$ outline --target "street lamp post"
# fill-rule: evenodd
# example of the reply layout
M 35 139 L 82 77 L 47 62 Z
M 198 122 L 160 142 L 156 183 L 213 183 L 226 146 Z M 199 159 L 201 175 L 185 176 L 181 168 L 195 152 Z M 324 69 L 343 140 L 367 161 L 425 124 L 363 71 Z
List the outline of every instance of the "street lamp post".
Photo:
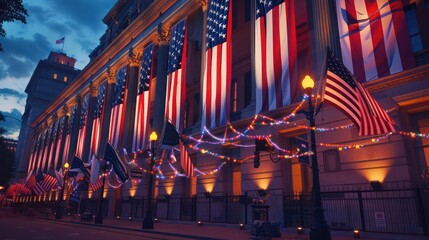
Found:
M 69 167 L 69 163 L 67 162 L 66 162 L 63 167 L 64 169 L 63 177 L 63 181 L 61 191 L 60 193 L 58 205 L 55 217 L 55 219 L 60 219 L 62 218 L 63 208 L 63 199 L 65 184 Z
M 155 162 L 155 143 L 157 139 L 157 135 L 155 131 L 154 131 L 150 134 L 151 148 L 151 155 L 152 153 L 150 164 L 150 169 L 149 174 L 150 172 L 148 187 L 148 200 L 147 205 L 146 214 L 143 221 L 143 225 L 142 228 L 145 229 L 153 229 L 153 224 L 152 203 L 152 195 L 153 189 L 152 191 L 153 185 L 153 170 Z
M 106 164 L 107 164 L 106 162 L 102 161 L 102 166 L 103 166 L 102 171 L 102 184 L 99 195 L 98 202 L 98 209 L 97 214 L 96 214 L 94 219 L 94 223 L 98 224 L 102 224 L 103 222 L 103 208 L 104 190 L 105 186 L 106 168 L 107 170 Z M 104 162 L 104 165 L 103 163 Z
M 308 104 L 309 106 L 308 111 L 299 111 L 304 114 L 309 122 L 310 130 L 311 145 L 312 179 L 312 191 L 314 214 L 309 235 L 311 240 L 330 240 L 331 238 L 327 223 L 324 217 L 324 211 L 322 206 L 320 188 L 319 171 L 317 157 L 315 135 L 315 111 L 314 106 L 312 102 L 312 98 L 311 93 L 314 86 L 314 82 L 311 77 L 307 75 L 302 82 L 303 89 L 308 95 Z

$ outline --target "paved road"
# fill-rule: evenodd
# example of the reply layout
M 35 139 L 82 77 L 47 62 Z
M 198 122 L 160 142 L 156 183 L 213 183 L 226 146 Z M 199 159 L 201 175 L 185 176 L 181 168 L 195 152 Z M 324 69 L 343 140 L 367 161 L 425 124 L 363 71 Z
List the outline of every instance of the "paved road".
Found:
M 122 230 L 101 228 L 93 226 L 80 225 L 35 219 L 32 217 L 8 216 L 10 217 L 0 217 L 0 240 L 79 240 L 90 240 L 101 239 L 105 240 L 114 239 L 121 239 L 134 240 L 139 239 L 174 240 L 184 240 L 185 238 L 170 236 L 162 236 L 148 233 L 144 233 L 137 231 L 126 231 Z

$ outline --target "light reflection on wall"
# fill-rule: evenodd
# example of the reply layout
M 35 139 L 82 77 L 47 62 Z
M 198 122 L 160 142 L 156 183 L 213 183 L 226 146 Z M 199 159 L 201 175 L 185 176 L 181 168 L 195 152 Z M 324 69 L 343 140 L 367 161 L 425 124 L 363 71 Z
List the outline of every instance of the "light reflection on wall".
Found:
M 172 185 L 166 186 L 165 187 L 166 194 L 171 195 L 173 191 L 174 187 L 174 183 L 173 181 Z
M 134 185 L 133 188 L 132 186 L 129 190 L 129 193 L 131 197 L 135 197 L 135 196 L 137 189 Z
M 204 183 L 203 186 L 206 192 L 210 192 L 210 194 L 213 190 L 215 185 L 215 182 L 211 182 L 213 183 Z
M 375 169 L 367 169 L 361 170 L 359 171 L 361 175 L 365 177 L 368 181 L 368 182 L 373 181 L 378 181 L 383 182 L 388 174 L 390 170 L 389 168 L 379 168 Z
M 271 180 L 270 178 L 262 178 L 260 179 L 256 179 L 254 180 L 256 184 L 258 187 L 258 188 L 262 189 L 267 190 Z

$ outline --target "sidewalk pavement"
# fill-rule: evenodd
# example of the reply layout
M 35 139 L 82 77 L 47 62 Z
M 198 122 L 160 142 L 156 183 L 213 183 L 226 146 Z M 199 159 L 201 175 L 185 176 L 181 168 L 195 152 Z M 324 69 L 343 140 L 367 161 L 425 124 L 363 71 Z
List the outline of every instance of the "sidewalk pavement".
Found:
M 103 220 L 103 224 L 96 224 L 92 222 L 85 222 L 80 220 L 78 216 L 64 216 L 61 222 L 72 224 L 89 225 L 97 227 L 133 231 L 145 232 L 167 236 L 182 237 L 188 239 L 198 239 L 213 240 L 230 239 L 237 240 L 252 239 L 252 230 L 250 225 L 246 226 L 244 230 L 240 230 L 238 224 L 223 224 L 203 223 L 202 226 L 197 226 L 196 222 L 177 221 L 167 220 L 161 220 L 154 223 L 154 230 L 142 229 L 142 219 L 133 219 L 133 221 L 129 221 L 126 217 L 119 220 L 111 217 L 105 217 Z M 428 236 L 416 235 L 388 234 L 361 232 L 360 235 L 360 239 L 371 240 L 412 240 L 429 239 Z M 310 229 L 305 229 L 303 235 L 298 235 L 296 229 L 288 228 L 281 228 L 281 237 L 272 239 L 279 239 L 300 240 L 309 239 L 308 233 Z M 331 231 L 332 240 L 350 240 L 355 239 L 352 231 Z M 47 219 L 54 221 L 53 216 Z

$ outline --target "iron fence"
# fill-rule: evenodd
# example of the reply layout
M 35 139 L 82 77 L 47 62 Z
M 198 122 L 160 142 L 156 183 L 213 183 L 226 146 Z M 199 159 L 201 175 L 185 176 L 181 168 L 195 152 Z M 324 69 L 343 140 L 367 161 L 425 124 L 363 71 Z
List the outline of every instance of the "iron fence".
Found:
M 325 218 L 331 229 L 344 230 L 359 229 L 363 231 L 414 234 L 421 234 L 428 235 L 429 203 L 429 194 L 428 190 L 414 189 L 416 190 L 395 190 L 326 192 L 322 192 L 322 202 L 324 210 Z M 296 226 L 310 227 L 313 215 L 312 204 L 312 200 L 310 195 L 295 195 L 293 196 L 284 196 L 284 220 L 286 227 L 298 227 Z
M 401 189 L 399 190 L 381 190 L 377 191 L 363 190 L 327 192 L 321 193 L 325 217 L 330 229 L 345 230 L 360 229 L 361 231 L 428 235 L 429 205 L 429 189 Z M 192 197 L 170 196 L 158 196 L 152 204 L 154 216 L 160 219 L 184 221 L 198 221 L 220 223 L 238 224 L 242 223 L 247 224 L 255 219 L 251 205 L 255 203 L 255 198 L 253 192 L 247 192 L 241 195 L 211 194 L 198 194 Z M 296 227 L 301 226 L 307 228 L 311 227 L 313 212 L 311 195 L 283 195 L 273 192 L 265 202 L 269 208 L 270 221 L 283 218 L 283 227 Z M 121 217 L 143 218 L 146 211 L 145 206 L 147 199 L 130 199 L 121 201 Z M 12 205 L 15 209 L 34 208 L 53 208 L 56 202 L 28 202 L 26 203 L 13 203 Z M 97 213 L 97 200 L 81 200 L 80 209 L 84 212 Z M 105 216 L 109 211 L 117 213 L 116 209 L 109 209 L 109 199 L 104 199 L 103 204 L 103 212 Z

